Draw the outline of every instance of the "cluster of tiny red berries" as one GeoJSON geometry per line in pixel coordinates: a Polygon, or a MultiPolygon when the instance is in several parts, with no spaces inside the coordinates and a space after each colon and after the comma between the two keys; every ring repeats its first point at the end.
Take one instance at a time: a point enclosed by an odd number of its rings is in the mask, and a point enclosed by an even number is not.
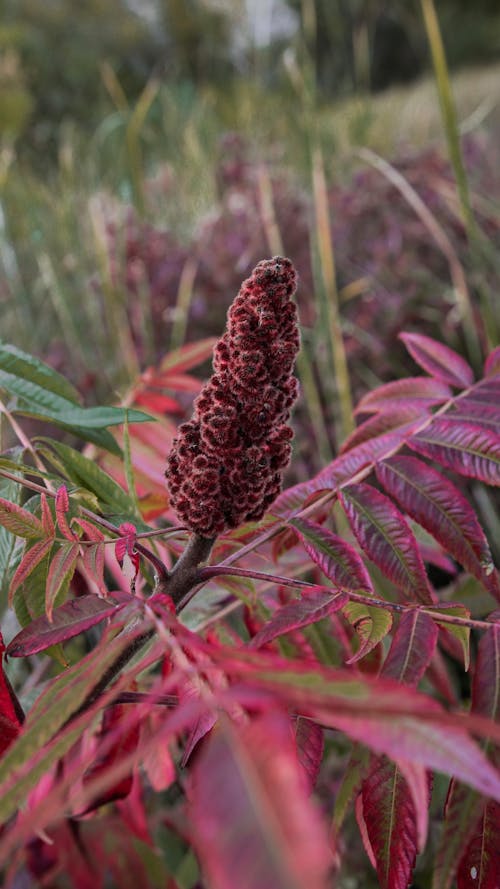
{"type": "Polygon", "coordinates": [[[248,521],[260,519],[281,490],[283,472],[290,460],[292,431],[287,424],[291,408],[297,396],[298,384],[292,373],[295,359],[300,344],[296,308],[292,300],[296,287],[296,274],[291,261],[280,256],[259,263],[246,281],[229,309],[226,332],[215,346],[213,362],[214,373],[196,400],[192,420],[181,425],[167,459],[166,474],[171,503],[184,525],[201,536],[212,537],[248,521]]]}

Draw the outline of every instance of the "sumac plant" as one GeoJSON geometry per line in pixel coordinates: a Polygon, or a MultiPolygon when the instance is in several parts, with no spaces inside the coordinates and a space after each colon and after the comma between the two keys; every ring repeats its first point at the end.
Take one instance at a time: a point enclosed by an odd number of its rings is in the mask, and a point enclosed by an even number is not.
{"type": "Polygon", "coordinates": [[[364,396],[357,408],[359,423],[335,459],[316,476],[283,490],[283,476],[291,455],[290,412],[298,392],[292,371],[300,341],[293,299],[296,277],[290,261],[277,257],[259,263],[229,310],[226,332],[215,345],[213,375],[202,389],[190,370],[212,350],[213,342],[188,345],[144,373],[123,408],[83,407],[66,378],[12,346],[0,344],[0,380],[3,420],[13,442],[0,458],[0,572],[7,603],[3,619],[5,663],[0,676],[0,859],[5,889],[30,886],[93,889],[128,886],[227,889],[318,889],[357,886],[495,889],[500,880],[500,583],[487,540],[497,524],[491,487],[500,486],[500,349],[489,354],[478,379],[464,358],[428,336],[410,332],[400,337],[419,370],[410,378],[390,382],[364,396]],[[51,423],[88,443],[81,449],[45,433],[51,423]],[[176,429],[172,418],[194,394],[193,416],[176,429]],[[23,417],[43,421],[42,435],[27,437],[23,417]],[[488,504],[481,523],[475,503],[488,504]]]}

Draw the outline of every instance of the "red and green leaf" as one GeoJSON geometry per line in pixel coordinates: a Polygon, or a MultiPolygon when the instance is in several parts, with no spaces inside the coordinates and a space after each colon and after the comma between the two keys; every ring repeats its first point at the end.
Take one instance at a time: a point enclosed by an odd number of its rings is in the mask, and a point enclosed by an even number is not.
{"type": "Polygon", "coordinates": [[[45,532],[41,521],[32,513],[15,503],[0,497],[0,524],[9,531],[17,536],[25,538],[39,538],[45,536],[45,532]]]}
{"type": "Polygon", "coordinates": [[[55,554],[50,564],[47,579],[47,583],[45,595],[45,601],[46,613],[49,620],[52,618],[53,610],[58,599],[64,596],[74,573],[79,553],[79,543],[75,541],[72,542],[68,541],[61,545],[55,554]]]}
{"type": "Polygon", "coordinates": [[[351,664],[355,663],[368,654],[385,638],[392,628],[392,615],[390,611],[378,606],[372,606],[355,602],[348,602],[343,608],[343,614],[355,629],[359,644],[356,652],[346,663],[351,664]]]}
{"type": "Polygon", "coordinates": [[[9,590],[9,606],[12,606],[17,589],[23,584],[36,568],[49,554],[54,542],[53,538],[46,538],[39,541],[32,546],[26,549],[21,561],[12,578],[9,590]]]}

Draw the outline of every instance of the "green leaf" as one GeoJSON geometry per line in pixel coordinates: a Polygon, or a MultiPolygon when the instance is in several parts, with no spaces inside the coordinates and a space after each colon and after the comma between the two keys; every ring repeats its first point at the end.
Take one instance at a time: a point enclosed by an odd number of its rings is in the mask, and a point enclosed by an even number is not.
{"type": "Polygon", "coordinates": [[[71,402],[78,404],[81,400],[78,392],[67,379],[39,359],[25,352],[10,344],[6,344],[0,341],[0,370],[22,380],[34,383],[40,387],[71,402]]]}
{"type": "Polygon", "coordinates": [[[37,440],[49,445],[51,450],[44,448],[38,448],[65,476],[69,480],[79,487],[91,492],[104,507],[109,512],[130,514],[135,513],[134,504],[128,495],[95,461],[91,460],[70,446],[42,437],[37,440]],[[54,451],[57,457],[52,453],[54,451]]]}
{"type": "Polygon", "coordinates": [[[355,655],[349,659],[347,663],[355,663],[367,654],[381,641],[385,638],[392,626],[392,615],[389,611],[377,606],[370,606],[350,601],[342,610],[345,616],[355,629],[359,640],[359,648],[355,655]]]}
{"type": "Polygon", "coordinates": [[[442,603],[439,607],[427,608],[425,612],[431,615],[439,626],[458,639],[463,649],[464,663],[464,668],[467,673],[469,668],[470,658],[470,627],[453,624],[439,620],[439,614],[454,616],[466,619],[470,618],[470,612],[463,604],[449,604],[442,603]]]}

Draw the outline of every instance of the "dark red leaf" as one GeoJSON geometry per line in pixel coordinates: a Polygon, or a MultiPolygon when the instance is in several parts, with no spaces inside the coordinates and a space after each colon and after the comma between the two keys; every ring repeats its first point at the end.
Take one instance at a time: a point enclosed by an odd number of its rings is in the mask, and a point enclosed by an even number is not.
{"type": "Polygon", "coordinates": [[[3,653],[5,649],[2,637],[0,633],[0,755],[2,755],[7,748],[17,736],[24,719],[23,711],[9,680],[4,671],[3,666],[3,653]]]}
{"type": "Polygon", "coordinates": [[[464,423],[456,424],[442,417],[434,419],[425,430],[408,438],[408,445],[414,450],[449,468],[462,475],[478,479],[489,485],[500,486],[500,437],[493,431],[472,423],[464,423]]]}
{"type": "Polygon", "coordinates": [[[418,610],[408,611],[401,616],[382,670],[383,676],[395,679],[407,685],[416,686],[423,676],[432,659],[436,647],[438,636],[438,629],[432,618],[418,610]]]}
{"type": "Polygon", "coordinates": [[[295,528],[306,551],[312,560],[335,585],[345,590],[373,592],[373,587],[368,573],[362,560],[354,548],[330,531],[315,523],[304,519],[296,519],[291,521],[291,525],[295,528]]]}
{"type": "Polygon", "coordinates": [[[464,496],[446,477],[417,458],[406,456],[395,456],[377,466],[376,471],[378,479],[388,492],[411,517],[424,528],[461,564],[474,576],[480,580],[493,596],[500,600],[500,587],[487,540],[474,511],[464,496]]]}
{"type": "Polygon", "coordinates": [[[324,749],[324,733],[323,728],[313,721],[299,716],[294,720],[298,759],[302,766],[307,780],[307,785],[311,793],[314,790],[319,773],[322,761],[324,749]]]}
{"type": "MultiPolygon", "coordinates": [[[[407,889],[415,863],[417,853],[426,837],[418,836],[418,817],[414,799],[403,775],[397,765],[384,757],[377,757],[373,760],[368,776],[364,779],[362,789],[362,806],[357,808],[358,820],[361,815],[382,889],[407,889]]],[[[426,815],[430,799],[430,784],[424,770],[420,770],[421,784],[423,781],[423,793],[419,792],[419,797],[423,797],[421,804],[426,815]]]]}
{"type": "MultiPolygon", "coordinates": [[[[90,769],[83,776],[83,786],[107,773],[111,768],[136,750],[139,742],[140,728],[139,723],[123,728],[124,717],[129,711],[128,705],[114,704],[105,710],[100,731],[98,737],[104,739],[109,733],[114,740],[103,756],[99,756],[99,746],[97,746],[97,758],[90,769]]],[[[91,801],[84,811],[91,811],[109,802],[125,798],[132,789],[133,773],[128,772],[100,795],[91,801]]]]}
{"type": "Polygon", "coordinates": [[[257,648],[284,634],[318,621],[342,608],[349,601],[346,593],[313,588],[302,595],[301,600],[293,601],[278,609],[272,617],[257,633],[249,643],[250,647],[257,648]]]}
{"type": "Polygon", "coordinates": [[[34,654],[58,643],[64,642],[95,625],[116,613],[118,609],[134,599],[129,594],[119,592],[109,594],[108,602],[95,595],[85,595],[69,601],[53,611],[51,621],[44,615],[34,620],[18,634],[10,643],[7,649],[7,654],[11,657],[23,657],[34,654]]]}
{"type": "Polygon", "coordinates": [[[419,417],[428,415],[425,407],[417,406],[399,406],[390,410],[385,410],[368,418],[353,431],[344,442],[340,449],[340,454],[344,454],[362,444],[389,432],[395,430],[405,431],[419,417]]]}
{"type": "Polygon", "coordinates": [[[365,483],[345,487],[339,496],[354,534],[363,550],[368,556],[398,588],[402,590],[412,599],[428,604],[433,603],[433,598],[415,538],[408,524],[389,498],[365,483]]]}
{"type": "Polygon", "coordinates": [[[500,346],[498,346],[487,356],[484,367],[484,372],[485,376],[492,376],[500,374],[500,346]]]}
{"type": "Polygon", "coordinates": [[[457,889],[499,889],[500,883],[500,803],[489,800],[485,806],[473,836],[460,862],[457,874],[457,889]]]}

